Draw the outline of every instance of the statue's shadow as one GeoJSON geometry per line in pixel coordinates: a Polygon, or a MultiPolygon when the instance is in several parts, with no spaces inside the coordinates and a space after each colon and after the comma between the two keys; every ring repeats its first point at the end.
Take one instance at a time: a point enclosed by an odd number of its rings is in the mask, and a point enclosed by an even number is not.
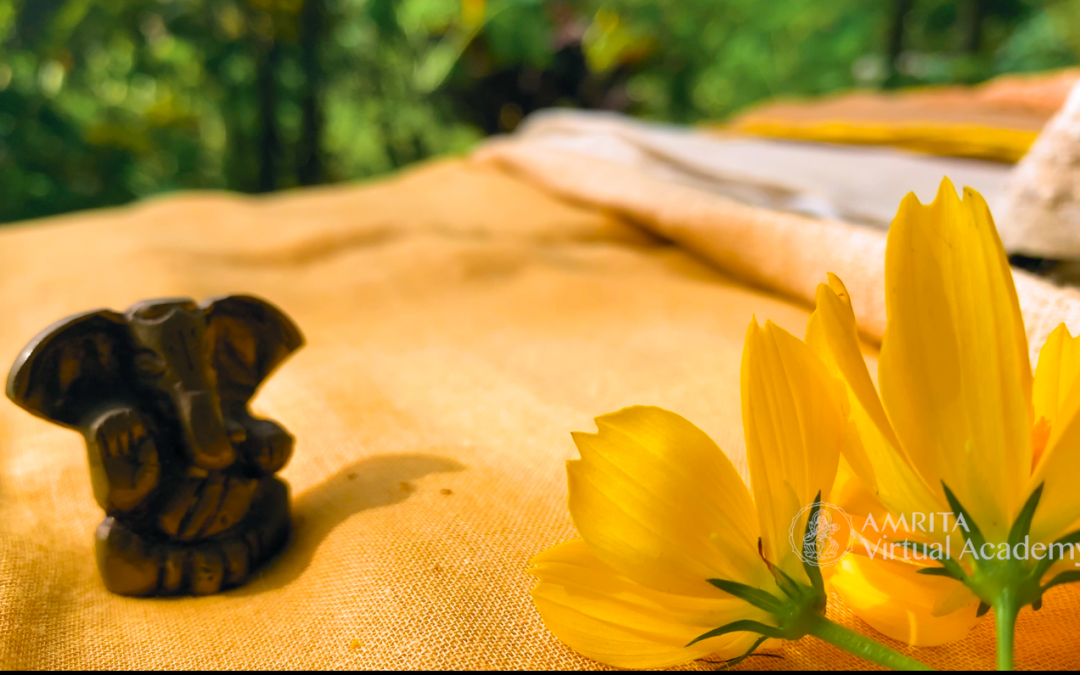
{"type": "Polygon", "coordinates": [[[283,587],[300,577],[309,565],[323,540],[342,522],[354,514],[370,509],[388,506],[406,500],[418,487],[413,482],[429,474],[456,472],[464,468],[461,464],[449,458],[423,454],[376,455],[346,466],[320,484],[306,491],[294,500],[292,514],[294,527],[291,540],[283,552],[265,565],[244,586],[227,592],[231,596],[251,595],[283,587]]]}

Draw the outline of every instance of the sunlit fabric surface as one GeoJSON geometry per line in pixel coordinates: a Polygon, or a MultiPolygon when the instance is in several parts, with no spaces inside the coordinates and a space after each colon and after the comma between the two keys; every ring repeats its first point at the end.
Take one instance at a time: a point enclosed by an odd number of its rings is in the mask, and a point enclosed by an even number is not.
{"type": "MultiPolygon", "coordinates": [[[[292,485],[297,535],[286,553],[249,585],[216,597],[144,601],[113,596],[103,589],[94,566],[92,538],[101,513],[93,500],[82,439],[0,400],[0,667],[17,668],[596,668],[547,633],[529,599],[528,559],[575,534],[567,511],[565,461],[576,456],[570,431],[594,431],[592,417],[633,404],[659,405],[683,415],[715,439],[747,478],[739,400],[739,366],[746,326],[753,314],[802,335],[816,286],[830,270],[844,277],[866,336],[870,362],[883,327],[882,272],[884,237],[878,231],[740,205],[710,192],[661,180],[630,167],[518,142],[493,145],[475,158],[430,164],[380,183],[306,191],[258,200],[204,193],[166,198],[139,205],[0,230],[0,357],[6,365],[35,333],[59,317],[97,307],[125,308],[139,298],[244,292],[259,295],[283,308],[304,331],[308,344],[267,381],[254,406],[297,435],[296,453],[282,475],[292,485]]],[[[1042,612],[1020,614],[1017,666],[1074,668],[1080,661],[1075,635],[1080,593],[1064,586],[1048,594],[1042,612]]],[[[1032,345],[1038,345],[1059,321],[1080,330],[1080,297],[1019,274],[1017,282],[1032,345]]],[[[916,652],[937,667],[992,667],[993,623],[987,616],[963,643],[916,652]]],[[[859,661],[808,638],[780,648],[784,661],[750,658],[740,667],[857,668],[859,661]]],[[[869,631],[835,603],[831,615],[857,630],[869,631]]]]}

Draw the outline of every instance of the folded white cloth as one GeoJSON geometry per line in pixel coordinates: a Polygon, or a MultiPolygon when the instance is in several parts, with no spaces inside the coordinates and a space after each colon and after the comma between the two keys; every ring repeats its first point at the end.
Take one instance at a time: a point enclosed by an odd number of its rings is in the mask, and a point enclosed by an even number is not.
{"type": "Polygon", "coordinates": [[[1001,197],[1011,166],[993,162],[926,155],[891,148],[788,141],[709,132],[689,128],[648,123],[609,113],[550,110],[531,115],[517,133],[522,140],[632,166],[656,177],[718,193],[749,204],[884,228],[888,228],[904,195],[913,191],[924,202],[932,201],[942,177],[947,175],[958,187],[969,186],[979,191],[994,209],[1001,197]]]}
{"type": "Polygon", "coordinates": [[[1003,243],[1008,250],[1036,257],[1064,260],[1080,260],[1080,83],[1073,89],[1063,108],[1046,126],[1028,153],[1016,166],[1007,183],[1001,207],[997,212],[1003,243]]]}

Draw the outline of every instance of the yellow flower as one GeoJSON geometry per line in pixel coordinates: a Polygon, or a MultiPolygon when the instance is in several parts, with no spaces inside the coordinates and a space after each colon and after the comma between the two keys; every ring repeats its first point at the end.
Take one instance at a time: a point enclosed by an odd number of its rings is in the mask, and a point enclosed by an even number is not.
{"type": "Polygon", "coordinates": [[[905,198],[888,234],[885,273],[887,323],[878,363],[879,398],[858,347],[855,321],[847,291],[834,275],[819,288],[806,340],[826,365],[846,382],[850,417],[861,442],[845,445],[844,455],[858,481],[845,491],[849,506],[867,519],[860,530],[867,539],[861,556],[847,556],[832,581],[848,605],[881,633],[916,644],[937,644],[963,636],[985,609],[993,605],[999,626],[999,666],[1011,665],[1012,623],[1022,605],[1039,606],[1047,577],[1062,567],[1061,561],[1017,560],[1019,543],[1050,545],[1075,531],[1080,521],[1080,492],[1067,483],[1080,469],[1080,388],[1074,386],[1080,370],[1080,344],[1062,325],[1046,341],[1033,379],[1023,322],[1009,265],[984,199],[968,188],[962,201],[946,178],[932,204],[923,206],[912,193],[905,198]],[[914,561],[882,560],[882,549],[871,560],[868,540],[893,533],[880,526],[884,516],[906,524],[892,539],[922,543],[906,547],[914,561]],[[929,529],[929,514],[936,514],[934,530],[929,529]],[[942,560],[926,559],[936,548],[942,560]],[[1003,548],[1010,548],[1008,560],[999,557],[1003,548]]]}
{"type": "MultiPolygon", "coordinates": [[[[733,660],[749,653],[768,636],[792,639],[811,633],[837,643],[862,638],[821,618],[826,601],[820,569],[803,561],[789,542],[789,532],[807,532],[806,506],[829,496],[841,447],[853,436],[844,416],[842,387],[804,343],[770,322],[760,328],[755,320],[749,328],[744,349],[741,382],[744,426],[754,499],[726,455],[705,433],[680,416],[660,408],[636,406],[596,418],[597,434],[574,433],[581,459],[567,462],[570,514],[581,538],[550,549],[533,558],[530,573],[539,579],[531,597],[550,631],[577,651],[602,663],[630,668],[671,666],[710,654],[733,660]]],[[[885,663],[914,667],[913,661],[887,661],[900,656],[889,651],[885,663]]]]}

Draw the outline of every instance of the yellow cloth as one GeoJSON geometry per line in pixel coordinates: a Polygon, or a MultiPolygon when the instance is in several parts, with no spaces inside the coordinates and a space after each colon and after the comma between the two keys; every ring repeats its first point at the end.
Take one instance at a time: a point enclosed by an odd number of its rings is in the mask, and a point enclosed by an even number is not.
{"type": "Polygon", "coordinates": [[[978,124],[956,123],[922,120],[898,122],[838,120],[802,121],[763,120],[742,120],[732,125],[731,130],[754,135],[807,141],[861,145],[887,145],[923,153],[1015,163],[1026,154],[1038,135],[1038,130],[1001,128],[978,124]]]}
{"type": "MultiPolygon", "coordinates": [[[[37,331],[67,314],[99,307],[121,309],[145,297],[253,293],[275,303],[298,323],[308,342],[267,381],[254,406],[297,435],[296,451],[282,475],[293,487],[296,536],[287,552],[249,585],[213,598],[127,599],[106,593],[95,570],[92,537],[102,515],[92,497],[82,438],[0,400],[0,668],[594,668],[546,632],[527,595],[533,580],[523,572],[530,556],[575,535],[566,508],[565,460],[577,455],[568,432],[593,429],[592,417],[631,404],[658,404],[682,414],[712,435],[746,475],[739,407],[739,362],[745,329],[753,313],[802,335],[808,315],[807,295],[829,268],[845,277],[871,341],[880,334],[881,235],[850,227],[757,210],[616,166],[518,145],[490,147],[483,160],[436,162],[381,183],[306,191],[258,199],[199,193],[0,230],[0,357],[6,365],[37,331]]],[[[1020,614],[1017,665],[1080,666],[1075,630],[1080,595],[1068,586],[1049,593],[1042,612],[1020,614]]],[[[1025,277],[1018,282],[1034,335],[1056,316],[1080,327],[1080,299],[1025,277]]],[[[936,666],[993,666],[992,624],[986,619],[964,643],[917,652],[936,666]]],[[[858,666],[860,662],[810,638],[781,647],[788,666],[812,668],[858,666]]],[[[775,660],[751,658],[742,667],[775,667],[775,660]]],[[[849,626],[855,622],[834,602],[833,614],[849,626]]]]}
{"type": "Polygon", "coordinates": [[[736,117],[725,128],[754,135],[821,142],[867,145],[887,145],[938,155],[965,157],[1014,163],[1024,156],[1051,115],[1059,109],[1080,75],[1076,68],[1031,76],[1002,76],[977,87],[929,87],[894,93],[853,92],[802,102],[770,101],[736,117]]]}

